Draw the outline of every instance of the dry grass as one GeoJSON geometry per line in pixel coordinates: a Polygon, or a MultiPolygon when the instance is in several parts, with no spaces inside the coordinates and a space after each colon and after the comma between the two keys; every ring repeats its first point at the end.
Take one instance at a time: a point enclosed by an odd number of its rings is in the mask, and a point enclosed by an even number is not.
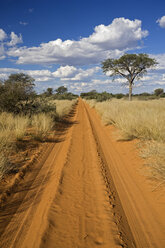
{"type": "Polygon", "coordinates": [[[42,141],[46,139],[52,129],[54,125],[54,115],[59,118],[62,118],[68,114],[71,110],[73,106],[76,102],[78,100],[52,100],[51,103],[56,105],[56,113],[45,114],[45,113],[38,114],[33,116],[32,119],[31,123],[33,128],[34,128],[34,135],[35,139],[42,141]]]}
{"type": "Polygon", "coordinates": [[[73,106],[78,101],[76,100],[56,100],[52,101],[56,104],[56,113],[59,118],[61,118],[67,115],[71,110],[73,106]]]}
{"type": "Polygon", "coordinates": [[[13,133],[8,131],[9,130],[0,130],[0,179],[2,178],[4,173],[8,170],[9,163],[8,156],[9,156],[11,151],[13,147],[12,139],[13,137],[13,133]]]}
{"type": "Polygon", "coordinates": [[[128,140],[135,138],[142,140],[145,145],[142,151],[143,157],[147,157],[148,161],[147,165],[151,168],[152,177],[162,179],[165,183],[165,102],[164,98],[159,100],[145,101],[135,101],[129,102],[125,100],[115,100],[98,103],[93,101],[88,101],[91,107],[95,107],[97,111],[101,116],[102,119],[105,124],[112,124],[121,130],[122,138],[128,140]]]}
{"type": "Polygon", "coordinates": [[[76,102],[78,100],[71,100],[73,101],[65,100],[56,100],[52,102],[56,104],[56,113],[55,111],[48,113],[42,113],[34,115],[29,120],[29,117],[23,116],[15,116],[11,114],[5,112],[0,114],[0,180],[4,174],[10,170],[10,165],[9,158],[15,147],[16,142],[22,140],[27,134],[40,141],[45,141],[47,138],[54,125],[54,116],[58,116],[58,118],[62,118],[66,115],[71,111],[72,107],[76,102]],[[30,131],[27,132],[29,126],[31,126],[30,131]]]}
{"type": "MultiPolygon", "coordinates": [[[[27,132],[27,129],[30,124],[30,120],[28,117],[24,116],[15,116],[11,114],[7,113],[1,113],[0,116],[0,178],[11,169],[10,166],[9,158],[11,154],[15,149],[15,145],[18,140],[22,140],[25,136],[27,132]]],[[[48,132],[51,130],[54,123],[53,119],[47,114],[39,114],[37,115],[32,117],[31,123],[32,123],[34,131],[34,136],[41,140],[45,139],[46,135],[48,135],[48,132]]]]}
{"type": "Polygon", "coordinates": [[[160,143],[156,141],[151,141],[144,143],[142,145],[141,153],[140,151],[142,157],[147,159],[147,163],[145,165],[150,169],[149,172],[150,173],[147,173],[148,176],[157,180],[159,180],[162,182],[160,183],[165,183],[165,143],[160,143]]]}
{"type": "Polygon", "coordinates": [[[0,116],[0,179],[4,174],[4,173],[8,171],[9,167],[9,159],[8,159],[12,150],[13,150],[16,140],[19,140],[23,138],[25,134],[29,121],[27,117],[17,116],[13,116],[12,114],[6,113],[1,113],[0,116]]]}
{"type": "Polygon", "coordinates": [[[34,129],[34,134],[33,134],[35,139],[42,141],[46,139],[49,134],[49,133],[52,129],[54,125],[54,121],[52,117],[51,116],[51,115],[43,113],[35,115],[32,118],[31,122],[32,126],[34,129]]]}
{"type": "Polygon", "coordinates": [[[19,140],[23,139],[24,135],[25,136],[27,128],[29,125],[30,121],[28,117],[22,116],[17,116],[15,117],[14,118],[14,132],[17,140],[19,140]]]}
{"type": "Polygon", "coordinates": [[[101,116],[105,124],[112,124],[121,130],[126,139],[137,138],[151,140],[155,140],[163,142],[165,141],[165,100],[143,101],[135,101],[131,102],[119,100],[113,100],[115,101],[110,101],[98,103],[92,103],[98,112],[101,116]]]}

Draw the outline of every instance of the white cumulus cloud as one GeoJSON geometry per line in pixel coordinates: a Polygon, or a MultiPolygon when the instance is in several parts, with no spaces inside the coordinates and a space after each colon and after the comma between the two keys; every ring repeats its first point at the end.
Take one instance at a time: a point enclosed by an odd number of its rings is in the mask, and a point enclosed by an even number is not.
{"type": "Polygon", "coordinates": [[[77,68],[76,67],[67,65],[68,66],[63,66],[59,67],[56,71],[52,73],[54,77],[63,78],[70,78],[74,76],[75,76],[76,72],[77,72],[77,68]]]}
{"type": "Polygon", "coordinates": [[[8,46],[14,46],[18,44],[23,42],[21,33],[19,36],[13,32],[11,32],[10,37],[11,38],[10,42],[7,43],[8,46]]]}
{"type": "Polygon", "coordinates": [[[9,48],[10,50],[9,46],[10,48],[12,45],[13,49],[18,43],[22,43],[23,42],[22,39],[22,35],[20,34],[19,36],[13,32],[12,31],[10,35],[7,35],[5,31],[2,29],[0,29],[0,60],[2,60],[6,58],[7,56],[7,52],[9,48]]]}
{"type": "Polygon", "coordinates": [[[75,68],[77,67],[66,65],[68,66],[62,66],[60,67],[54,72],[52,74],[54,77],[61,78],[61,80],[66,81],[64,80],[76,81],[89,80],[89,78],[95,74],[96,72],[100,70],[100,67],[95,67],[84,70],[80,68],[75,68]]]}
{"type": "Polygon", "coordinates": [[[165,16],[162,16],[161,18],[157,20],[157,24],[158,23],[160,27],[165,28],[165,16]]]}
{"type": "Polygon", "coordinates": [[[0,41],[2,41],[7,38],[7,35],[3,29],[0,29],[0,41]]]}
{"type": "Polygon", "coordinates": [[[9,56],[18,57],[17,64],[60,64],[64,66],[68,65],[72,66],[79,65],[86,65],[99,63],[110,56],[113,57],[117,57],[121,55],[128,50],[135,49],[140,41],[148,35],[148,30],[142,30],[141,25],[142,24],[140,20],[131,20],[123,18],[115,18],[112,23],[106,26],[102,24],[103,25],[96,26],[93,33],[88,37],[82,38],[78,41],[72,40],[67,40],[63,41],[59,39],[54,40],[47,43],[41,43],[40,46],[29,47],[13,48],[9,49],[8,54],[9,56]]]}

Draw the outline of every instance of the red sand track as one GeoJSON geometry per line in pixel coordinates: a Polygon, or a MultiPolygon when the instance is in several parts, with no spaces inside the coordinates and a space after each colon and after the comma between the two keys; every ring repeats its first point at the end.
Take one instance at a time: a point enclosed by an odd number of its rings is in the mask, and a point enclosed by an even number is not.
{"type": "Polygon", "coordinates": [[[150,190],[143,178],[135,169],[136,164],[133,159],[137,156],[127,143],[121,144],[114,142],[111,136],[109,128],[103,126],[99,118],[93,109],[91,109],[80,99],[77,107],[74,116],[70,117],[70,122],[57,133],[57,142],[54,144],[50,144],[33,170],[28,173],[15,190],[0,212],[0,248],[92,248],[96,247],[111,248],[123,247],[138,248],[165,248],[165,226],[162,199],[156,204],[153,198],[156,194],[150,190]]]}

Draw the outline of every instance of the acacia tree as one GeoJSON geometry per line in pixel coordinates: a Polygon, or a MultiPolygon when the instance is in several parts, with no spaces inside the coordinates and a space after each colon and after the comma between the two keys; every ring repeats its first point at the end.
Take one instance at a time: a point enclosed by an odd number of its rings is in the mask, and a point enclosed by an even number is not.
{"type": "Polygon", "coordinates": [[[108,59],[102,62],[102,68],[104,73],[105,73],[109,72],[109,76],[114,77],[112,78],[119,77],[123,77],[127,79],[129,87],[129,99],[131,102],[132,98],[132,90],[134,83],[135,79],[140,79],[146,72],[147,74],[147,69],[148,69],[156,65],[157,63],[155,59],[151,58],[146,54],[126,54],[117,59],[108,59]]]}

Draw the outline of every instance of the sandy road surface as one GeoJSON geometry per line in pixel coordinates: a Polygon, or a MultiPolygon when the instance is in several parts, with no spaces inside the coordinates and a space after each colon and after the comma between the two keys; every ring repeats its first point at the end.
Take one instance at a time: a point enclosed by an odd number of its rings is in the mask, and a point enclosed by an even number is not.
{"type": "Polygon", "coordinates": [[[97,247],[110,248],[122,247],[139,248],[165,248],[163,217],[161,219],[161,212],[157,211],[147,195],[137,183],[127,165],[115,148],[95,112],[92,110],[80,99],[74,115],[70,117],[70,121],[57,132],[57,139],[55,144],[50,144],[32,171],[27,174],[8,201],[0,213],[0,248],[93,248],[97,247]]]}

